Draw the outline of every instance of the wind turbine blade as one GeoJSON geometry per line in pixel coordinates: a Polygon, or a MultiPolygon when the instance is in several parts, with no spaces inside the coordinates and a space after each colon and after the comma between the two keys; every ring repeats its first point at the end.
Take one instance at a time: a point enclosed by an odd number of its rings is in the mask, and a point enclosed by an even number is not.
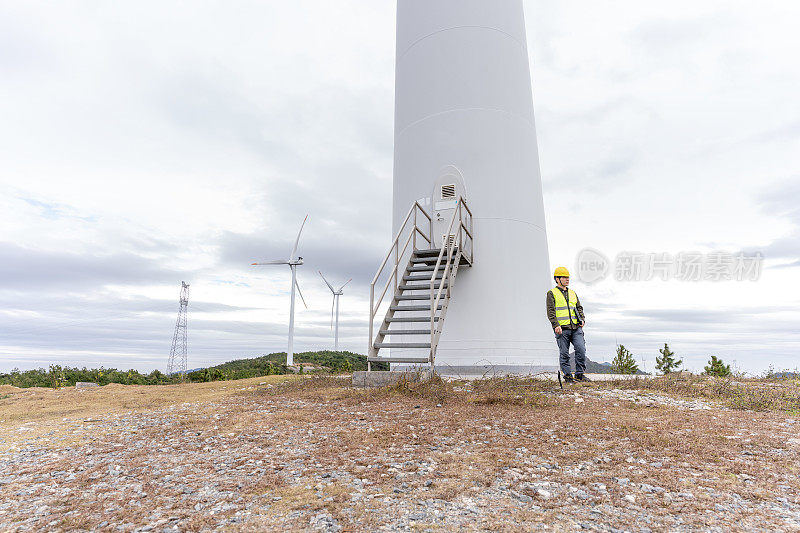
{"type": "Polygon", "coordinates": [[[297,289],[299,295],[306,309],[308,309],[308,307],[305,301],[302,293],[300,289],[299,283],[295,280],[295,285],[297,289]]]}
{"type": "Polygon", "coordinates": [[[306,215],[299,231],[291,253],[290,260],[292,260],[296,259],[296,252],[301,234],[304,226],[308,217],[308,215],[306,215]]]}
{"type": "Polygon", "coordinates": [[[352,280],[352,278],[345,283],[345,284],[340,287],[338,292],[341,292],[345,286],[351,282],[352,280]]]}
{"type": "Polygon", "coordinates": [[[335,291],[334,289],[321,272],[322,271],[318,271],[318,272],[326,284],[332,292],[336,292],[335,291]]]}
{"type": "Polygon", "coordinates": [[[257,262],[251,263],[251,266],[264,265],[275,265],[288,264],[288,261],[284,260],[272,260],[274,261],[257,262]]]}

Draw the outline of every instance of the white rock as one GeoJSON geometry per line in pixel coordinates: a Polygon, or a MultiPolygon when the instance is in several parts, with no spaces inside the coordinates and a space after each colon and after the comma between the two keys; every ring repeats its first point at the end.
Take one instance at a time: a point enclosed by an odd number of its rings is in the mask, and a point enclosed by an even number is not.
{"type": "Polygon", "coordinates": [[[628,494],[630,495],[625,495],[624,498],[627,501],[631,503],[635,503],[636,500],[634,495],[632,495],[628,494]]]}

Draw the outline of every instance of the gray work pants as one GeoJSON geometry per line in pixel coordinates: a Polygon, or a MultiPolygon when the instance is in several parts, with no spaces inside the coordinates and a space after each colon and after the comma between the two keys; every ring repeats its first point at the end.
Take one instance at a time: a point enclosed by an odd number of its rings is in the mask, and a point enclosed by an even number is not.
{"type": "Polygon", "coordinates": [[[576,329],[568,329],[562,327],[562,334],[556,335],[556,339],[559,349],[560,366],[562,374],[572,374],[569,358],[569,346],[571,342],[575,352],[575,374],[583,374],[585,370],[585,343],[583,329],[580,327],[576,329]]]}

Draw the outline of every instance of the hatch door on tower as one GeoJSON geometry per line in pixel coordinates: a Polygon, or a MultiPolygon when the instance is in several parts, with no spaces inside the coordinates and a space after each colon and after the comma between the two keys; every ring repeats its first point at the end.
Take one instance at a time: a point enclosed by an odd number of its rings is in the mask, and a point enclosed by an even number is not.
{"type": "Polygon", "coordinates": [[[434,247],[439,248],[445,243],[456,238],[457,228],[454,223],[453,228],[449,228],[452,217],[456,209],[459,197],[466,198],[465,184],[462,174],[455,166],[449,165],[443,169],[435,183],[432,194],[433,208],[433,235],[434,247]]]}

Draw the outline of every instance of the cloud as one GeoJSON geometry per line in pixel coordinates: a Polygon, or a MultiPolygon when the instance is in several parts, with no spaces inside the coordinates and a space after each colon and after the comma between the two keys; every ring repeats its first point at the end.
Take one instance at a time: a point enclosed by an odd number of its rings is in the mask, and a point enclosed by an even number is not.
{"type": "Polygon", "coordinates": [[[800,225],[800,202],[797,201],[800,196],[800,174],[793,179],[767,186],[758,199],[758,204],[761,209],[771,214],[788,218],[793,224],[800,225]]]}
{"type": "Polygon", "coordinates": [[[21,290],[55,290],[59,288],[66,288],[70,290],[97,288],[107,284],[166,283],[172,282],[180,277],[178,272],[158,267],[154,261],[133,253],[117,252],[86,254],[32,249],[10,243],[0,243],[0,289],[21,290]]]}
{"type": "Polygon", "coordinates": [[[769,143],[785,141],[791,141],[800,138],[800,121],[791,121],[765,132],[752,137],[752,140],[759,142],[769,143]]]}
{"type": "MultiPolygon", "coordinates": [[[[3,334],[0,344],[0,371],[6,371],[18,365],[26,368],[54,363],[141,369],[164,368],[170,349],[178,306],[177,301],[139,297],[121,297],[111,292],[98,292],[91,296],[62,295],[57,292],[46,293],[38,301],[22,301],[12,292],[0,291],[0,330],[3,334]]],[[[190,366],[205,366],[238,357],[250,357],[286,348],[287,318],[280,315],[273,319],[260,308],[222,304],[218,302],[196,301],[190,297],[188,319],[190,366]],[[241,316],[251,316],[246,321],[241,316]]],[[[326,348],[330,334],[327,310],[301,311],[297,315],[295,342],[298,350],[326,348]]],[[[365,321],[344,315],[340,320],[340,339],[349,346],[353,346],[353,337],[359,338],[366,325],[365,321]]]]}
{"type": "MultiPolygon", "coordinates": [[[[800,267],[800,259],[797,260],[789,263],[771,266],[770,268],[774,268],[778,269],[787,268],[800,267]]],[[[797,240],[794,242],[798,242],[797,240]]]]}
{"type": "Polygon", "coordinates": [[[66,218],[75,218],[84,221],[93,222],[97,219],[94,217],[80,216],[69,206],[61,204],[44,202],[30,198],[20,198],[26,203],[38,209],[42,218],[50,220],[56,220],[66,218]]]}
{"type": "Polygon", "coordinates": [[[658,58],[659,63],[663,65],[664,59],[677,55],[681,55],[702,45],[702,41],[706,41],[713,38],[714,34],[731,25],[733,21],[726,13],[714,12],[701,16],[677,18],[666,18],[650,19],[636,27],[631,33],[635,46],[652,58],[658,58]]]}
{"type": "Polygon", "coordinates": [[[797,179],[780,183],[776,186],[769,187],[758,199],[760,209],[774,217],[782,217],[793,225],[787,235],[774,240],[767,245],[758,249],[767,259],[786,259],[791,260],[789,264],[778,265],[777,268],[787,268],[800,264],[800,200],[800,174],[797,179]]]}
{"type": "MultiPolygon", "coordinates": [[[[298,269],[306,278],[311,277],[318,278],[317,270],[321,270],[332,283],[342,283],[352,277],[358,286],[369,283],[374,275],[384,252],[375,241],[371,242],[358,239],[359,235],[325,238],[317,235],[313,238],[302,237],[299,253],[307,263],[298,269]]],[[[287,269],[286,266],[255,267],[245,266],[255,261],[287,259],[293,245],[294,235],[280,240],[264,235],[248,235],[226,234],[220,239],[219,256],[222,264],[244,268],[287,269]]]]}
{"type": "MultiPolygon", "coordinates": [[[[0,66],[2,85],[0,143],[0,320],[2,365],[30,366],[45,361],[164,368],[174,326],[178,280],[190,280],[190,365],[283,350],[286,345],[288,269],[249,267],[251,261],[286,257],[303,216],[310,215],[299,249],[306,262],[298,275],[312,309],[297,311],[297,349],[329,347],[330,293],[315,272],[320,269],[337,285],[352,277],[343,301],[340,333],[346,346],[361,351],[366,344],[366,290],[391,241],[394,7],[391,2],[309,0],[305,2],[264,2],[234,9],[222,4],[199,4],[189,15],[180,5],[140,3],[41,8],[22,3],[0,7],[0,66]]],[[[725,236],[727,249],[743,249],[763,239],[766,258],[780,260],[781,283],[789,297],[796,292],[800,219],[795,142],[800,121],[793,105],[800,72],[787,51],[800,46],[794,23],[798,7],[787,3],[769,8],[684,2],[668,16],[660,6],[631,1],[593,5],[548,1],[526,3],[551,257],[572,257],[586,242],[605,250],[683,250],[725,236]],[[790,176],[785,183],[770,182],[774,176],[790,176]]],[[[750,350],[740,358],[762,365],[764,354],[795,347],[797,341],[764,337],[763,323],[792,327],[783,318],[744,309],[759,299],[739,287],[711,298],[711,284],[683,285],[655,300],[586,294],[591,342],[608,354],[620,330],[640,353],[651,353],[664,337],[680,339],[683,351],[701,358],[705,349],[750,350]],[[681,309],[682,302],[711,301],[707,310],[681,309]]]]}

